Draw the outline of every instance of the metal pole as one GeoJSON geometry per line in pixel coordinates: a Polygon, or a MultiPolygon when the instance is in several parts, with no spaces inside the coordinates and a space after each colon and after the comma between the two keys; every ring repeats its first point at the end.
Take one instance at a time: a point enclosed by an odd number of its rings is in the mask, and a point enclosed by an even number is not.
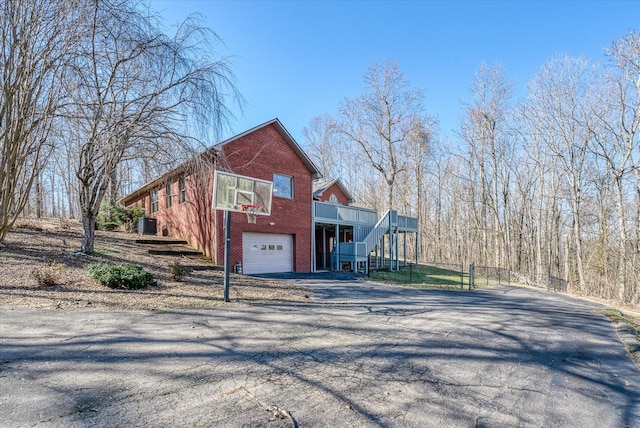
{"type": "Polygon", "coordinates": [[[231,240],[231,212],[227,211],[224,211],[224,218],[225,240],[224,268],[224,302],[230,302],[229,293],[230,260],[231,240]]]}
{"type": "Polygon", "coordinates": [[[326,227],[322,225],[322,268],[323,270],[327,270],[327,265],[326,261],[327,257],[327,250],[326,239],[327,241],[326,234],[326,227]]]}
{"type": "Polygon", "coordinates": [[[336,265],[336,271],[341,271],[340,252],[340,239],[339,224],[335,224],[335,239],[336,243],[335,243],[336,265]]]}
{"type": "Polygon", "coordinates": [[[407,264],[407,233],[405,230],[403,233],[404,242],[403,249],[404,265],[406,268],[407,264]]]}
{"type": "Polygon", "coordinates": [[[394,258],[393,254],[394,248],[393,237],[392,218],[391,211],[389,211],[389,222],[388,226],[389,236],[389,271],[393,271],[394,269],[394,258]]]}
{"type": "Polygon", "coordinates": [[[398,225],[396,225],[396,228],[395,235],[393,238],[396,244],[396,263],[395,261],[396,267],[396,271],[397,273],[400,269],[400,255],[399,251],[398,242],[400,239],[400,232],[398,232],[398,225]]]}

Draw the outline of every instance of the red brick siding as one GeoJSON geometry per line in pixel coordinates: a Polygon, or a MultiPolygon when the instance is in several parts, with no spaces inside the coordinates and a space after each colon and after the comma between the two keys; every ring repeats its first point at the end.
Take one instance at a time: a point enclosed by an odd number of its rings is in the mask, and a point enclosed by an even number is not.
{"type": "Polygon", "coordinates": [[[131,206],[142,201],[147,215],[157,220],[157,235],[164,235],[187,240],[191,246],[201,251],[208,257],[216,260],[215,230],[213,223],[213,214],[211,209],[213,174],[212,169],[198,175],[194,174],[186,177],[186,199],[184,203],[179,202],[179,176],[172,177],[172,206],[167,209],[166,181],[156,187],[158,191],[158,204],[159,210],[153,213],[150,212],[150,190],[134,199],[126,200],[126,206],[131,206]]]}
{"type": "Polygon", "coordinates": [[[161,190],[160,201],[160,210],[153,215],[158,221],[158,234],[166,230],[170,236],[187,240],[191,246],[201,251],[209,258],[216,260],[215,229],[213,222],[213,215],[211,207],[212,197],[213,174],[212,169],[186,177],[186,199],[184,203],[179,203],[179,177],[174,178],[172,208],[161,208],[166,206],[166,196],[164,192],[164,186],[161,190]]]}
{"type": "MultiPolygon", "coordinates": [[[[229,169],[234,173],[272,181],[274,173],[293,177],[294,198],[273,197],[271,216],[258,216],[256,224],[248,224],[246,215],[232,212],[232,246],[230,260],[232,265],[242,262],[242,232],[279,233],[293,235],[294,249],[294,270],[298,272],[311,272],[311,239],[312,175],[305,165],[273,125],[268,125],[223,146],[219,169],[229,169]]],[[[213,174],[210,170],[206,177],[189,176],[186,183],[187,193],[186,203],[179,203],[179,176],[173,178],[173,203],[171,208],[166,208],[166,182],[158,185],[159,211],[150,214],[149,192],[127,202],[127,207],[141,200],[146,200],[146,213],[158,220],[158,235],[165,229],[169,236],[185,239],[194,247],[202,251],[220,266],[224,263],[224,245],[223,212],[211,210],[213,174]]]]}
{"type": "MultiPolygon", "coordinates": [[[[298,272],[311,272],[311,222],[312,178],[311,173],[298,156],[283,138],[272,124],[227,144],[223,149],[223,162],[231,166],[234,173],[272,181],[274,173],[293,177],[294,198],[273,197],[271,216],[257,216],[257,224],[248,224],[246,215],[239,213],[232,213],[231,242],[232,246],[230,260],[231,264],[239,263],[242,259],[242,232],[255,232],[289,234],[293,235],[294,249],[294,270],[298,272]]],[[[224,240],[220,239],[218,243],[218,264],[223,264],[224,240]]],[[[217,214],[218,224],[217,230],[220,237],[223,237],[223,217],[221,211],[217,214]]]]}
{"type": "Polygon", "coordinates": [[[330,198],[331,194],[335,194],[338,199],[338,202],[343,205],[349,205],[349,200],[348,198],[336,183],[334,183],[328,188],[320,195],[319,200],[323,202],[330,202],[330,198]]]}

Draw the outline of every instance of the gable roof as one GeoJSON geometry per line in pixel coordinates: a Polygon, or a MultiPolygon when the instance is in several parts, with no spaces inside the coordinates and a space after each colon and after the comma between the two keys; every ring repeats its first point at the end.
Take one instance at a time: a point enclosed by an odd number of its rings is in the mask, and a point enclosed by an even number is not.
{"type": "Polygon", "coordinates": [[[152,180],[144,184],[137,189],[117,201],[119,203],[125,205],[127,201],[160,186],[165,184],[169,178],[172,178],[178,175],[184,174],[197,158],[201,158],[213,165],[213,161],[217,155],[215,148],[209,148],[183,163],[152,180]]]}
{"type": "Polygon", "coordinates": [[[343,193],[347,197],[349,204],[355,203],[355,200],[342,183],[340,179],[332,179],[334,180],[321,181],[314,183],[313,188],[313,197],[320,197],[328,189],[335,184],[336,184],[343,193]]]}
{"type": "Polygon", "coordinates": [[[301,148],[277,118],[271,120],[214,145],[193,158],[176,167],[143,185],[131,193],[121,198],[118,202],[122,204],[129,200],[149,191],[163,183],[168,178],[174,176],[180,173],[188,167],[191,162],[199,157],[214,159],[223,146],[265,127],[273,125],[278,132],[297,155],[312,174],[312,179],[320,179],[322,175],[316,166],[301,148]]]}
{"type": "Polygon", "coordinates": [[[277,118],[274,119],[257,126],[217,144],[213,146],[218,151],[222,149],[223,146],[239,139],[260,129],[273,125],[277,131],[302,161],[312,175],[312,179],[318,179],[323,176],[317,167],[297,143],[291,135],[277,118]]]}

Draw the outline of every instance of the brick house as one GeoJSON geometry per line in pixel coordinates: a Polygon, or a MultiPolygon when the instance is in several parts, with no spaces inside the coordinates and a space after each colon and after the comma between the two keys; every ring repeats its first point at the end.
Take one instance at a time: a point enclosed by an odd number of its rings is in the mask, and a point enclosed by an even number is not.
{"type": "Polygon", "coordinates": [[[231,213],[231,251],[230,261],[232,265],[242,264],[244,273],[264,273],[276,271],[310,272],[312,268],[312,182],[320,177],[319,171],[291,136],[278,119],[274,119],[218,144],[195,160],[179,167],[148,183],[121,200],[124,206],[139,205],[157,221],[158,234],[186,239],[191,245],[201,251],[219,265],[223,264],[224,251],[223,212],[212,209],[213,170],[217,168],[238,174],[274,182],[271,216],[257,216],[256,224],[248,224],[246,216],[241,213],[231,213]],[[257,246],[258,251],[250,251],[257,246]]]}
{"type": "Polygon", "coordinates": [[[398,215],[396,211],[390,210],[379,217],[375,210],[350,206],[355,201],[340,180],[318,181],[322,175],[277,118],[273,119],[216,145],[196,158],[168,172],[121,199],[121,203],[126,206],[138,205],[157,221],[157,234],[184,239],[219,266],[223,264],[224,246],[223,211],[212,209],[213,178],[215,169],[274,182],[271,216],[257,216],[255,224],[250,224],[243,213],[231,212],[231,265],[242,265],[243,273],[302,272],[368,268],[369,259],[378,266],[391,259],[398,267],[400,234],[404,235],[405,263],[407,232],[416,232],[416,249],[417,245],[417,219],[398,215]]]}

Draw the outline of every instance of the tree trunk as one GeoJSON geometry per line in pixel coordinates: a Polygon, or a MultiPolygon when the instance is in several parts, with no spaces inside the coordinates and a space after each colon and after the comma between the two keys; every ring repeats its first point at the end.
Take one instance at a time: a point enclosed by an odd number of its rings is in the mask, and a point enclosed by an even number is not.
{"type": "Polygon", "coordinates": [[[50,177],[51,193],[50,197],[51,201],[51,205],[49,213],[51,214],[51,217],[58,217],[58,212],[56,200],[56,189],[55,178],[55,174],[52,170],[50,177]]]}
{"type": "MultiPolygon", "coordinates": [[[[536,218],[535,247],[536,256],[535,257],[535,276],[537,281],[541,282],[545,271],[549,271],[551,259],[547,254],[547,269],[544,269],[542,255],[543,257],[543,233],[545,229],[549,230],[550,222],[545,222],[543,216],[543,210],[545,191],[544,171],[540,157],[538,157],[537,160],[538,167],[537,171],[538,187],[537,203],[538,205],[535,209],[536,218]]],[[[551,240],[550,234],[545,234],[547,241],[551,240]]],[[[545,213],[546,215],[548,212],[548,208],[545,213]]]]}
{"type": "Polygon", "coordinates": [[[635,184],[636,188],[636,210],[635,227],[636,231],[635,254],[636,256],[640,256],[640,167],[635,167],[636,180],[635,184]]]}
{"type": "Polygon", "coordinates": [[[81,251],[86,254],[93,254],[94,250],[95,236],[96,216],[92,214],[83,213],[82,218],[83,230],[83,234],[81,244],[81,251]]]}
{"type": "Polygon", "coordinates": [[[564,264],[565,278],[568,283],[572,283],[572,278],[570,262],[570,239],[567,233],[564,236],[564,264]]]}
{"type": "Polygon", "coordinates": [[[618,223],[620,238],[618,259],[619,257],[618,288],[618,299],[621,303],[624,300],[626,284],[627,266],[627,260],[626,247],[627,239],[625,223],[625,212],[623,202],[622,176],[615,176],[616,192],[616,201],[618,213],[618,223]]]}
{"type": "Polygon", "coordinates": [[[579,285],[580,290],[583,292],[585,291],[586,283],[584,275],[583,253],[582,246],[582,239],[581,234],[582,228],[580,212],[577,206],[574,209],[574,224],[573,222],[574,230],[574,236],[575,254],[579,285]]]}
{"type": "Polygon", "coordinates": [[[35,179],[35,196],[36,214],[36,218],[39,219],[42,217],[42,193],[40,175],[38,174],[35,179]]]}

